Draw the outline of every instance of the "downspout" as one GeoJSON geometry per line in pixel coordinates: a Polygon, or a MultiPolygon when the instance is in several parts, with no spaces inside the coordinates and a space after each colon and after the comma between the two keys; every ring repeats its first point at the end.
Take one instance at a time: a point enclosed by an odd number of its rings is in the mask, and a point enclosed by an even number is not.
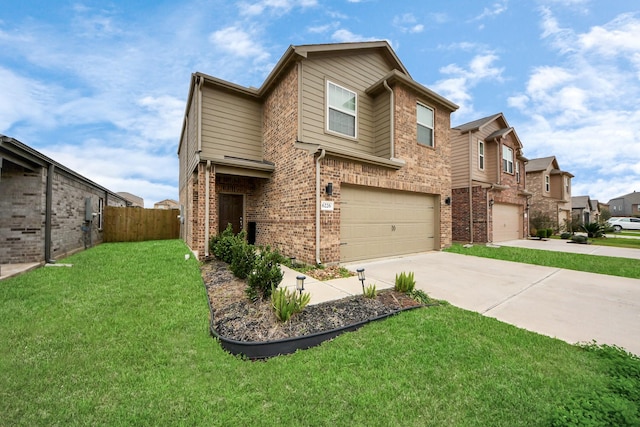
{"type": "Polygon", "coordinates": [[[386,80],[384,80],[383,85],[390,95],[390,159],[395,159],[395,152],[394,131],[394,110],[395,112],[394,103],[394,95],[393,91],[388,84],[386,80]]]}
{"type": "Polygon", "coordinates": [[[205,248],[205,258],[209,258],[209,237],[210,233],[209,229],[210,225],[210,175],[211,161],[207,160],[205,172],[205,227],[204,232],[205,242],[204,240],[205,248]]]}
{"type": "Polygon", "coordinates": [[[473,237],[474,232],[473,221],[473,194],[472,196],[473,180],[472,174],[473,168],[472,164],[473,160],[473,154],[472,156],[473,148],[473,144],[472,133],[470,130],[468,134],[469,136],[469,192],[468,196],[469,200],[469,223],[470,237],[469,241],[472,245],[474,240],[473,237]]]}
{"type": "Polygon", "coordinates": [[[321,154],[317,157],[316,162],[316,264],[318,265],[322,264],[320,257],[320,237],[321,227],[320,218],[321,212],[320,189],[321,184],[320,179],[320,161],[324,158],[326,154],[325,149],[321,149],[321,154]]]}
{"type": "Polygon", "coordinates": [[[52,207],[53,185],[53,177],[55,169],[55,165],[49,163],[47,173],[46,189],[45,214],[45,262],[48,263],[54,262],[51,255],[52,223],[52,207]]]}
{"type": "Polygon", "coordinates": [[[486,231],[486,238],[488,243],[492,243],[493,242],[492,238],[489,237],[493,235],[493,205],[490,201],[490,195],[495,186],[496,185],[492,184],[487,191],[486,203],[487,205],[487,215],[486,220],[487,224],[486,231]],[[492,229],[492,233],[490,235],[489,230],[489,224],[491,224],[492,229]],[[491,221],[489,221],[489,213],[491,213],[491,221]]]}

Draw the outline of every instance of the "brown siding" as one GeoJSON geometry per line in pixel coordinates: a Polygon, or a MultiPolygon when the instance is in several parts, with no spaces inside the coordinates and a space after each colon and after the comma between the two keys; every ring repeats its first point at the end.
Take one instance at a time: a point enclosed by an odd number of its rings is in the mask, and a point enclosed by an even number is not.
{"type": "Polygon", "coordinates": [[[391,146],[391,123],[390,118],[391,114],[390,99],[390,94],[386,91],[374,98],[374,124],[375,128],[374,141],[374,155],[385,158],[390,158],[391,156],[390,150],[391,146]]]}
{"type": "MultiPolygon", "coordinates": [[[[463,188],[469,186],[469,154],[468,150],[469,144],[469,137],[468,133],[461,133],[454,130],[452,133],[451,145],[452,149],[451,159],[452,171],[452,188],[463,188]]],[[[477,138],[474,139],[477,145],[477,138]]]]}
{"type": "Polygon", "coordinates": [[[302,109],[302,122],[301,139],[306,142],[320,142],[330,147],[345,148],[370,154],[375,154],[376,150],[375,140],[376,136],[374,101],[364,91],[391,70],[389,66],[380,55],[373,53],[362,53],[357,55],[325,57],[320,56],[303,62],[302,109]],[[358,98],[357,113],[357,136],[356,140],[346,137],[341,137],[325,132],[325,89],[327,80],[344,87],[357,93],[358,98]]]}
{"type": "Polygon", "coordinates": [[[223,156],[228,156],[258,161],[262,161],[262,107],[259,101],[231,94],[222,90],[203,86],[202,113],[202,158],[213,158],[223,156]]]}

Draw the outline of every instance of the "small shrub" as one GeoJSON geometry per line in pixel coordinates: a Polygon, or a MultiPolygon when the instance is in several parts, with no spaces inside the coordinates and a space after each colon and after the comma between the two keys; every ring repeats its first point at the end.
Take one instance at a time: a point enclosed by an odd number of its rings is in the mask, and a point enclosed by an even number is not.
{"type": "Polygon", "coordinates": [[[561,239],[566,240],[570,238],[572,234],[568,232],[563,232],[560,236],[561,239]]]}
{"type": "Polygon", "coordinates": [[[232,226],[230,223],[223,232],[216,236],[212,237],[209,244],[210,250],[216,258],[230,264],[233,259],[233,246],[238,245],[245,241],[246,237],[246,232],[242,231],[236,235],[234,235],[232,226]]]}
{"type": "Polygon", "coordinates": [[[421,304],[431,304],[433,301],[425,292],[419,289],[413,289],[413,290],[407,293],[407,295],[411,297],[413,299],[421,304]]]}
{"type": "Polygon", "coordinates": [[[230,265],[230,269],[237,278],[246,279],[254,268],[256,257],[256,250],[253,245],[249,245],[246,241],[242,240],[242,241],[232,246],[232,260],[230,265]]]}
{"type": "Polygon", "coordinates": [[[406,293],[412,291],[415,287],[414,273],[412,272],[407,274],[403,272],[400,275],[396,274],[395,280],[395,284],[394,288],[396,291],[406,293]]]}
{"type": "Polygon", "coordinates": [[[281,321],[284,322],[288,321],[292,315],[302,311],[310,301],[311,296],[309,293],[297,294],[295,290],[289,290],[282,288],[277,290],[272,287],[271,294],[271,301],[274,308],[276,317],[281,321]]]}
{"type": "Polygon", "coordinates": [[[272,290],[278,287],[282,280],[283,274],[279,266],[284,260],[281,254],[277,250],[273,250],[268,246],[259,249],[261,250],[256,255],[253,271],[248,276],[248,285],[246,292],[249,298],[254,302],[260,299],[268,299],[271,295],[272,290]]]}
{"type": "Polygon", "coordinates": [[[368,285],[368,286],[364,288],[363,293],[366,298],[370,298],[372,299],[376,297],[377,295],[376,287],[375,284],[371,284],[373,285],[368,285]]]}
{"type": "Polygon", "coordinates": [[[546,237],[548,238],[553,236],[554,232],[555,231],[551,228],[547,228],[546,231],[546,237]]]}
{"type": "Polygon", "coordinates": [[[585,223],[580,226],[582,230],[586,232],[589,238],[598,238],[603,236],[605,227],[604,225],[597,222],[592,222],[590,223],[585,223]]]}
{"type": "Polygon", "coordinates": [[[588,238],[584,236],[580,235],[575,235],[571,237],[570,240],[575,243],[585,244],[588,242],[588,238]]]}
{"type": "Polygon", "coordinates": [[[537,232],[536,236],[539,238],[546,238],[547,236],[547,229],[538,229],[537,232]]]}

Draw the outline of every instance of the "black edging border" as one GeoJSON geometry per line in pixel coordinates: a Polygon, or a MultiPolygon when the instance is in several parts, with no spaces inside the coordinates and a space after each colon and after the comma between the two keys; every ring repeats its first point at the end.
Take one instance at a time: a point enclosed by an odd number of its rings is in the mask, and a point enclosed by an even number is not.
{"type": "Polygon", "coordinates": [[[265,359],[281,355],[292,354],[298,350],[302,350],[317,346],[323,342],[332,339],[345,332],[349,332],[354,331],[371,322],[381,320],[400,313],[406,311],[427,306],[423,304],[409,307],[402,308],[393,312],[353,324],[330,330],[302,336],[294,337],[271,341],[240,341],[224,337],[218,334],[214,327],[214,314],[204,280],[203,281],[210,313],[210,322],[209,327],[211,335],[219,340],[222,347],[228,352],[233,355],[242,355],[250,360],[256,360],[265,359]]]}

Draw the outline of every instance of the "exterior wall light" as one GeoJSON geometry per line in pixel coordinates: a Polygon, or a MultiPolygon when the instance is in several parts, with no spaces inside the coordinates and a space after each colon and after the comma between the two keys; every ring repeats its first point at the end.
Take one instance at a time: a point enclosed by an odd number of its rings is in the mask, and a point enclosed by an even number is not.
{"type": "Polygon", "coordinates": [[[333,185],[330,181],[325,188],[326,193],[328,196],[332,196],[333,190],[333,185]]]}
{"type": "Polygon", "coordinates": [[[364,294],[364,289],[365,273],[365,269],[363,268],[359,268],[356,270],[358,275],[358,279],[361,281],[363,292],[364,294]]]}
{"type": "Polygon", "coordinates": [[[449,196],[445,198],[445,203],[447,206],[451,205],[451,196],[450,198],[449,196]]]}
{"type": "Polygon", "coordinates": [[[301,295],[304,290],[304,281],[306,278],[306,276],[302,275],[298,275],[296,278],[296,290],[298,290],[300,294],[301,295]]]}
{"type": "Polygon", "coordinates": [[[494,199],[490,199],[489,202],[489,206],[493,206],[494,204],[494,199]]]}

